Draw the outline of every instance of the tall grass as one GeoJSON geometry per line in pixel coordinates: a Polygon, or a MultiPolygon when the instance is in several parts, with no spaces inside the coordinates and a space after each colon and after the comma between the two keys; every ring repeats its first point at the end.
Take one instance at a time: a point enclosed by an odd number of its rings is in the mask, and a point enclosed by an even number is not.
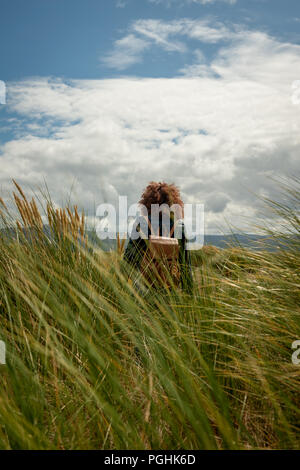
{"type": "MultiPolygon", "coordinates": [[[[121,254],[123,247],[119,240],[116,253],[106,253],[89,246],[84,233],[85,218],[76,209],[55,210],[49,201],[44,203],[50,229],[45,232],[40,211],[35,201],[29,201],[19,186],[14,200],[20,219],[16,224],[4,203],[0,202],[2,225],[7,227],[0,237],[0,339],[6,343],[8,364],[0,366],[0,449],[216,449],[299,448],[299,404],[300,367],[291,363],[291,343],[300,338],[299,251],[300,247],[298,207],[274,206],[285,225],[282,236],[287,241],[286,246],[277,252],[252,252],[235,247],[226,250],[206,249],[193,256],[195,287],[191,295],[177,289],[166,291],[153,290],[144,297],[135,288],[135,273],[122,263],[121,254]],[[8,236],[13,227],[16,237],[8,236]]],[[[299,203],[299,191],[294,189],[291,196],[299,203]]]]}

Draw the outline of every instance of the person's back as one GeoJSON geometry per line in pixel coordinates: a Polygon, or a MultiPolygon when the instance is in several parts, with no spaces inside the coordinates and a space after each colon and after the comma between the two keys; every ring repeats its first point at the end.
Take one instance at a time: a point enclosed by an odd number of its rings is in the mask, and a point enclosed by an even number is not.
{"type": "Polygon", "coordinates": [[[165,285],[165,287],[178,286],[191,290],[193,282],[191,266],[190,253],[186,249],[186,240],[183,219],[183,204],[176,186],[163,183],[156,183],[152,182],[147,187],[142,196],[140,203],[145,210],[143,217],[136,221],[134,228],[135,232],[135,237],[131,236],[123,258],[129,263],[139,269],[148,282],[153,286],[165,285]],[[170,212],[170,207],[175,210],[170,212]]]}
{"type": "Polygon", "coordinates": [[[179,244],[177,238],[174,238],[174,234],[175,224],[170,228],[169,233],[164,229],[164,236],[162,235],[163,231],[162,226],[160,223],[157,231],[154,230],[151,223],[151,219],[149,216],[147,220],[149,228],[149,237],[146,243],[147,247],[141,262],[140,270],[142,274],[147,280],[149,284],[153,286],[162,285],[167,288],[180,285],[179,244]]]}

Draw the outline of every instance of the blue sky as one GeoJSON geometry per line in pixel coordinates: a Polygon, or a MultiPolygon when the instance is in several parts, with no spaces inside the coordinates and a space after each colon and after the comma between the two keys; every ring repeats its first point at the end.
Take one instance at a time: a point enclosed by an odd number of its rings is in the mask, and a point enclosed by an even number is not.
{"type": "Polygon", "coordinates": [[[179,184],[186,202],[205,202],[208,231],[215,232],[224,218],[240,225],[245,214],[255,220],[259,208],[252,194],[273,196],[274,192],[268,177],[299,172],[299,106],[291,99],[300,78],[300,2],[295,0],[79,0],[1,0],[0,35],[1,79],[7,84],[7,105],[0,105],[0,156],[1,162],[0,187],[5,191],[9,188],[11,178],[15,178],[25,186],[32,187],[46,180],[58,205],[64,193],[76,181],[75,197],[90,212],[104,196],[112,201],[120,194],[126,194],[133,203],[149,179],[165,179],[179,184]]]}
{"type": "MultiPolygon", "coordinates": [[[[0,39],[1,79],[5,81],[35,76],[51,76],[73,78],[103,78],[118,76],[119,72],[101,63],[101,57],[109,52],[114,42],[124,36],[130,24],[136,20],[149,18],[170,21],[185,17],[197,19],[213,15],[216,20],[229,24],[244,24],[250,29],[259,29],[277,37],[300,44],[300,23],[294,19],[300,19],[300,2],[296,0],[238,0],[234,5],[220,0],[205,4],[176,0],[167,7],[167,0],[157,3],[145,0],[19,0],[1,0],[0,39]]],[[[184,54],[170,52],[166,54],[154,49],[147,51],[142,62],[127,68],[126,73],[140,76],[159,77],[170,77],[190,60],[191,51],[196,41],[189,41],[189,48],[184,54]]],[[[215,46],[202,45],[204,54],[209,58],[215,53],[215,46]]]]}

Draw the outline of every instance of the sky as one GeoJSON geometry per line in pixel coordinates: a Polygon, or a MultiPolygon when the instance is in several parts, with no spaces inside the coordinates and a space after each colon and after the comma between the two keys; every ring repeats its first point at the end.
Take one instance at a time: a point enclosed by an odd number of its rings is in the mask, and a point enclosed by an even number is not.
{"type": "Polygon", "coordinates": [[[150,180],[173,182],[179,186],[185,203],[204,203],[207,233],[216,233],[228,223],[238,227],[254,222],[260,213],[259,197],[276,197],[277,186],[272,179],[283,176],[299,174],[300,160],[300,0],[5,0],[1,0],[0,33],[0,80],[6,84],[6,103],[0,105],[0,193],[5,196],[11,188],[11,178],[16,179],[23,187],[36,189],[46,182],[55,203],[60,206],[71,190],[73,200],[93,217],[97,205],[104,201],[115,203],[120,195],[128,195],[129,204],[136,202],[150,180]]]}

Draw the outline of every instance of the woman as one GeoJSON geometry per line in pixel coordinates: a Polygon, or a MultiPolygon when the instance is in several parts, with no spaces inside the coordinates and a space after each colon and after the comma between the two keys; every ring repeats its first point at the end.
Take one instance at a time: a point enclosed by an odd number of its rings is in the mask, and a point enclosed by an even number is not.
{"type": "Polygon", "coordinates": [[[135,268],[140,269],[148,246],[147,241],[150,235],[157,235],[165,237],[177,238],[179,247],[178,256],[178,261],[180,281],[181,287],[186,290],[191,291],[193,286],[193,282],[190,253],[186,248],[186,240],[183,219],[183,211],[184,205],[181,199],[179,189],[173,184],[168,184],[164,182],[150,182],[144,191],[139,202],[142,206],[142,214],[147,222],[143,224],[138,221],[134,225],[135,237],[132,233],[124,255],[124,259],[135,268]],[[173,206],[174,211],[166,211],[166,207],[170,208],[173,206]]]}

